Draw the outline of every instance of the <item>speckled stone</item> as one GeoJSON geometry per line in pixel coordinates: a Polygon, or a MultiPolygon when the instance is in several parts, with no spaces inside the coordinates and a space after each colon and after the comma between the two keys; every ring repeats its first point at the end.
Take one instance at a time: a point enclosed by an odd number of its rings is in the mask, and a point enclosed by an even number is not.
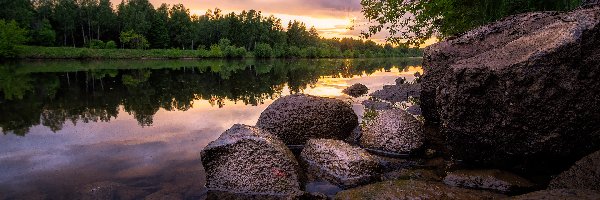
{"type": "Polygon", "coordinates": [[[387,110],[377,111],[377,115],[373,120],[367,121],[362,129],[362,136],[360,139],[360,144],[362,147],[381,151],[385,151],[398,154],[403,154],[410,153],[420,148],[423,144],[423,135],[422,124],[419,122],[411,115],[405,111],[397,109],[387,110]]]}
{"type": "Polygon", "coordinates": [[[385,100],[392,103],[407,101],[410,96],[417,98],[421,97],[420,96],[421,88],[421,84],[411,84],[389,85],[385,85],[382,90],[374,91],[370,96],[374,97],[381,100],[385,100]]]}
{"type": "Polygon", "coordinates": [[[563,172],[558,176],[552,180],[549,187],[553,189],[565,188],[576,189],[588,189],[600,191],[600,150],[585,157],[578,161],[568,170],[563,172]]]}
{"type": "Polygon", "coordinates": [[[489,192],[452,187],[443,184],[438,182],[431,182],[408,180],[397,180],[395,181],[385,181],[351,189],[340,192],[336,195],[335,199],[340,200],[385,199],[414,200],[412,199],[442,199],[446,200],[457,199],[502,199],[506,196],[489,192]]]}
{"type": "Polygon", "coordinates": [[[445,184],[456,187],[461,187],[475,189],[482,189],[491,190],[503,193],[511,193],[523,191],[534,186],[531,182],[519,176],[506,171],[496,170],[457,170],[459,171],[449,172],[443,181],[445,184]]]}
{"type": "Polygon", "coordinates": [[[275,136],[268,132],[255,127],[237,124],[223,133],[218,139],[210,143],[206,146],[201,154],[201,160],[206,172],[206,187],[210,190],[253,195],[269,195],[285,197],[298,195],[300,191],[300,184],[298,178],[298,172],[299,166],[294,156],[284,143],[275,136]]]}
{"type": "Polygon", "coordinates": [[[358,83],[357,83],[347,88],[342,91],[343,93],[353,97],[359,97],[368,93],[369,89],[368,87],[362,84],[358,83]]]}
{"type": "Polygon", "coordinates": [[[335,139],[342,140],[348,137],[358,124],[358,118],[352,109],[351,105],[340,100],[336,99],[312,96],[310,95],[299,94],[286,96],[279,99],[272,103],[261,115],[257,123],[257,127],[264,129],[276,135],[289,145],[304,145],[308,139],[315,138],[335,139]]]}
{"type": "Polygon", "coordinates": [[[530,171],[553,172],[576,160],[597,150],[600,143],[600,105],[600,12],[600,5],[568,12],[531,12],[510,16],[474,29],[459,36],[427,47],[423,57],[424,75],[422,79],[421,106],[425,120],[429,123],[438,122],[450,154],[456,159],[471,165],[509,169],[516,167],[530,171]]]}
{"type": "Polygon", "coordinates": [[[342,141],[327,139],[310,139],[307,143],[301,154],[302,161],[307,165],[309,176],[318,179],[323,179],[344,188],[352,187],[367,183],[371,181],[378,167],[378,161],[366,151],[360,148],[352,146],[342,141]]]}
{"type": "Polygon", "coordinates": [[[592,190],[564,189],[556,189],[554,190],[546,190],[538,191],[514,197],[510,199],[517,200],[600,200],[600,192],[592,190]]]}
{"type": "Polygon", "coordinates": [[[365,106],[366,109],[381,110],[388,110],[393,108],[391,104],[386,102],[370,100],[366,100],[361,103],[361,104],[365,106]]]}

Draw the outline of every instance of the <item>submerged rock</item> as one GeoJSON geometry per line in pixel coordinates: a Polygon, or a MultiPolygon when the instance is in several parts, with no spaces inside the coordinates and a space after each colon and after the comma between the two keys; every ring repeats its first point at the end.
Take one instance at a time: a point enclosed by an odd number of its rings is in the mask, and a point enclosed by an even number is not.
{"type": "Polygon", "coordinates": [[[388,110],[393,108],[391,104],[386,102],[370,100],[366,100],[362,102],[362,105],[364,105],[366,109],[381,110],[388,110]]]}
{"type": "Polygon", "coordinates": [[[342,91],[343,93],[353,97],[359,97],[368,93],[369,89],[368,87],[362,84],[358,83],[355,84],[347,88],[342,91]]]}
{"type": "Polygon", "coordinates": [[[475,189],[482,189],[491,190],[503,193],[510,193],[521,192],[534,186],[531,182],[521,177],[505,171],[497,170],[458,170],[460,171],[449,172],[443,180],[445,184],[456,187],[461,187],[475,189]]]}
{"type": "Polygon", "coordinates": [[[392,85],[388,85],[384,86],[382,90],[379,90],[371,94],[370,96],[393,103],[407,101],[410,96],[417,98],[421,97],[420,96],[421,88],[421,84],[408,84],[392,85]]]}
{"type": "Polygon", "coordinates": [[[557,189],[553,190],[546,190],[538,191],[514,197],[510,199],[517,200],[596,200],[600,199],[600,192],[592,190],[588,190],[566,189],[557,189]]]}
{"type": "Polygon", "coordinates": [[[118,199],[129,200],[138,199],[142,198],[148,194],[142,190],[132,187],[127,186],[123,184],[106,181],[102,182],[98,182],[83,186],[77,190],[77,199],[86,200],[95,200],[118,199]]]}
{"type": "Polygon", "coordinates": [[[439,122],[451,154],[457,159],[473,164],[506,168],[521,166],[530,170],[561,168],[567,163],[592,152],[600,142],[600,97],[600,10],[600,5],[592,8],[576,10],[568,13],[552,12],[537,12],[515,15],[470,31],[457,38],[435,44],[426,49],[424,60],[423,90],[421,94],[421,106],[426,122],[439,122]]]}
{"type": "Polygon", "coordinates": [[[394,180],[408,180],[429,181],[433,181],[437,182],[442,181],[442,179],[434,170],[422,169],[402,169],[394,171],[383,174],[381,178],[383,181],[394,180]]]}
{"type": "Polygon", "coordinates": [[[417,121],[414,117],[405,111],[396,109],[387,110],[377,111],[377,115],[374,119],[367,121],[362,129],[362,135],[360,139],[360,145],[371,150],[387,152],[398,154],[408,154],[420,148],[423,144],[423,132],[421,123],[417,121]]]}
{"type": "Polygon", "coordinates": [[[237,124],[223,133],[217,140],[210,143],[204,149],[201,156],[202,163],[206,172],[206,186],[209,190],[218,191],[222,191],[235,194],[283,196],[287,197],[297,195],[300,191],[300,184],[298,178],[298,172],[299,166],[294,156],[284,143],[275,136],[268,132],[255,127],[237,124]]]}
{"type": "Polygon", "coordinates": [[[373,178],[378,166],[378,161],[366,151],[360,148],[352,146],[342,141],[326,139],[310,139],[307,143],[301,154],[302,161],[306,164],[308,169],[309,179],[322,179],[335,184],[343,188],[347,188],[356,186],[370,182],[373,178]]]}
{"type": "Polygon", "coordinates": [[[405,110],[409,113],[413,115],[422,115],[422,112],[420,106],[416,105],[414,105],[409,107],[405,110]]]}
{"type": "Polygon", "coordinates": [[[261,115],[257,123],[257,127],[264,129],[276,135],[289,145],[304,145],[308,139],[315,138],[337,139],[342,140],[348,137],[358,124],[358,118],[349,104],[337,99],[328,98],[305,95],[289,95],[281,98],[272,103],[261,115]]]}
{"type": "Polygon", "coordinates": [[[380,199],[500,199],[506,196],[484,191],[472,190],[447,186],[438,182],[431,182],[408,180],[398,180],[394,181],[388,181],[376,183],[340,192],[336,195],[335,199],[339,200],[380,199]]]}
{"type": "Polygon", "coordinates": [[[594,153],[583,158],[575,163],[571,168],[566,171],[561,173],[559,176],[552,180],[549,187],[553,189],[563,188],[580,189],[588,189],[600,191],[600,150],[594,153]]]}

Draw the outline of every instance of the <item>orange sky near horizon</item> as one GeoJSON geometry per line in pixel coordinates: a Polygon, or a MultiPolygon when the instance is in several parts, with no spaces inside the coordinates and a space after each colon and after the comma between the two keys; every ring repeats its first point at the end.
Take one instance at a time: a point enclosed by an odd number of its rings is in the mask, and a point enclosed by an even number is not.
{"type": "MultiPolygon", "coordinates": [[[[359,38],[361,31],[368,30],[368,21],[362,16],[361,9],[360,0],[260,0],[190,0],[186,1],[178,0],[148,0],[156,7],[163,3],[171,5],[182,3],[192,14],[203,15],[209,9],[219,8],[226,13],[234,12],[238,13],[244,10],[249,10],[253,9],[261,12],[266,16],[273,15],[278,18],[282,19],[282,22],[285,27],[289,21],[296,20],[303,22],[309,27],[313,26],[318,30],[320,35],[326,38],[331,38],[335,37],[339,38],[348,37],[359,38]],[[355,28],[352,30],[347,28],[351,26],[355,28]]],[[[380,33],[368,38],[374,41],[381,44],[385,43],[385,37],[389,34],[385,33],[380,33]]],[[[111,0],[116,7],[122,0],[111,0]]],[[[428,40],[424,46],[434,43],[437,40],[428,40]]]]}

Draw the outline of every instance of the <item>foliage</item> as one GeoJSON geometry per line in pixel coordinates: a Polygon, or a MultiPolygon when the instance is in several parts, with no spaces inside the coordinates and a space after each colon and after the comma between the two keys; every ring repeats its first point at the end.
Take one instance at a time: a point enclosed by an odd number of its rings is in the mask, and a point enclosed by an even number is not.
{"type": "Polygon", "coordinates": [[[26,38],[27,31],[19,27],[16,21],[10,21],[8,22],[4,20],[0,20],[0,58],[7,57],[13,57],[18,54],[18,50],[17,45],[22,44],[27,41],[27,36],[26,38]]]}
{"type": "Polygon", "coordinates": [[[478,1],[466,0],[420,0],[416,1],[408,0],[361,0],[362,10],[365,17],[375,25],[370,26],[369,31],[363,32],[364,37],[368,37],[385,30],[391,35],[387,39],[391,42],[397,44],[403,43],[417,45],[424,43],[424,41],[433,37],[445,38],[451,36],[463,33],[473,28],[499,19],[506,16],[514,14],[532,11],[563,10],[569,10],[579,6],[582,0],[482,0],[478,1]]]}
{"type": "Polygon", "coordinates": [[[36,24],[32,27],[31,35],[32,41],[35,44],[43,46],[53,46],[55,42],[56,38],[56,34],[52,27],[52,26],[49,21],[50,20],[45,19],[36,24]]]}
{"type": "Polygon", "coordinates": [[[116,43],[115,42],[111,40],[111,41],[106,42],[105,47],[105,49],[116,49],[117,47],[116,43]]]}
{"type": "Polygon", "coordinates": [[[145,49],[149,47],[149,44],[146,38],[142,35],[138,34],[131,30],[126,32],[122,32],[120,38],[120,42],[125,46],[129,48],[136,49],[145,49]]]}
{"type": "Polygon", "coordinates": [[[273,52],[271,47],[269,44],[261,43],[257,45],[256,44],[256,48],[254,52],[255,56],[255,57],[262,58],[268,58],[272,57],[273,52]]]}
{"type": "Polygon", "coordinates": [[[94,39],[92,41],[91,39],[88,45],[88,48],[97,49],[102,49],[106,48],[106,44],[103,41],[94,39]]]}

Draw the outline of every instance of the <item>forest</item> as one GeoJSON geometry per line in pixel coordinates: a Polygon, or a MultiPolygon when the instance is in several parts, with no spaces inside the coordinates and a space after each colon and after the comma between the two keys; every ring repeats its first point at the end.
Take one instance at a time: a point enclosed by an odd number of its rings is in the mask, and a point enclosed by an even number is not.
{"type": "MultiPolygon", "coordinates": [[[[115,6],[108,0],[1,0],[0,5],[0,57],[53,58],[98,58],[109,57],[116,53],[104,49],[164,49],[170,51],[158,51],[158,54],[175,54],[161,57],[226,57],[230,58],[253,57],[267,58],[280,57],[332,58],[421,56],[421,50],[404,45],[381,45],[369,40],[346,38],[334,38],[328,39],[320,37],[316,29],[298,21],[285,22],[273,16],[265,16],[259,11],[251,10],[238,13],[224,13],[219,9],[209,10],[203,15],[194,15],[182,4],[171,5],[163,4],[156,7],[147,0],[125,0],[115,6]],[[94,50],[82,52],[81,47],[94,50]],[[193,54],[182,50],[194,50],[193,54]],[[38,48],[38,46],[49,47],[54,48],[38,48]]],[[[140,51],[126,51],[126,53],[141,54],[140,51]]]]}

